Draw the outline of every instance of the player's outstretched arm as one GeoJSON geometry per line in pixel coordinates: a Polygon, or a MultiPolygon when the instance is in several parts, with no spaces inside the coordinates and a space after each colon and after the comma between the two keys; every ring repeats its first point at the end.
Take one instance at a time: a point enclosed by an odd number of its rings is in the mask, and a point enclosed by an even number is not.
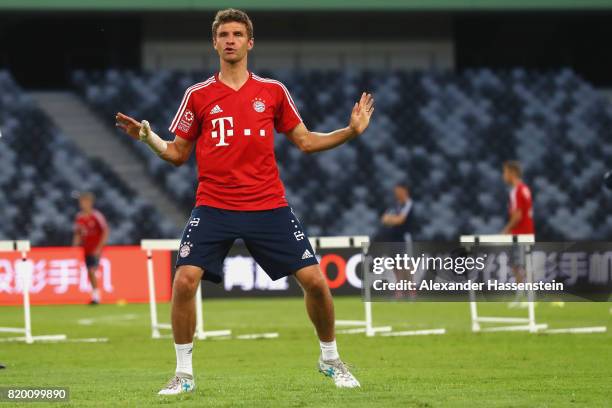
{"type": "Polygon", "coordinates": [[[364,92],[359,100],[353,107],[349,123],[347,127],[327,133],[312,132],[307,129],[305,125],[301,123],[293,129],[286,134],[293,143],[297,145],[303,152],[312,153],[331,149],[344,143],[354,138],[364,132],[368,125],[374,109],[374,100],[372,95],[364,92]]]}
{"type": "Polygon", "coordinates": [[[151,130],[149,123],[145,120],[139,122],[132,118],[120,112],[116,114],[116,127],[122,130],[134,139],[139,140],[146,144],[162,159],[178,166],[184,163],[189,159],[194,143],[183,138],[177,137],[171,142],[161,139],[156,133],[151,130]]]}
{"type": "Polygon", "coordinates": [[[80,246],[81,244],[81,239],[80,232],[79,234],[76,230],[73,235],[72,245],[75,246],[80,246]]]}

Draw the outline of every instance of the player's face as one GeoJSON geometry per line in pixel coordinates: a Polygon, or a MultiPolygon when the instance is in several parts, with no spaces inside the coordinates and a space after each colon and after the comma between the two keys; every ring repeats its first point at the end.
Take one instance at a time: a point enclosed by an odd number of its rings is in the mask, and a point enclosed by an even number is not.
{"type": "Polygon", "coordinates": [[[508,168],[507,167],[503,167],[503,172],[502,176],[505,183],[511,186],[513,177],[513,172],[508,168]]]}
{"type": "Polygon", "coordinates": [[[400,202],[404,202],[406,201],[408,197],[408,193],[406,189],[402,187],[395,187],[394,190],[394,195],[397,201],[400,202]]]}
{"type": "Polygon", "coordinates": [[[79,200],[79,205],[82,211],[87,212],[92,210],[93,208],[93,200],[89,197],[81,197],[79,200]]]}
{"type": "Polygon", "coordinates": [[[241,61],[246,57],[248,51],[252,49],[254,43],[253,39],[249,39],[246,26],[244,24],[237,22],[228,22],[219,26],[217,30],[216,36],[214,39],[213,44],[219,55],[225,62],[234,63],[241,61]]]}

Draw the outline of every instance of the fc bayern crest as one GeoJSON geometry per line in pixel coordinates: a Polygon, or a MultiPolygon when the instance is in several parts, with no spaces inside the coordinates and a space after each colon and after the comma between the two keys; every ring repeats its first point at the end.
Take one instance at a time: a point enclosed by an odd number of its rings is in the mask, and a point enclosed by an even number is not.
{"type": "Polygon", "coordinates": [[[193,244],[187,242],[181,246],[179,253],[180,257],[184,258],[188,256],[190,254],[190,250],[193,245],[193,244]]]}
{"type": "Polygon", "coordinates": [[[254,110],[259,113],[260,113],[264,112],[266,107],[265,102],[263,99],[259,98],[255,98],[252,105],[254,110]]]}

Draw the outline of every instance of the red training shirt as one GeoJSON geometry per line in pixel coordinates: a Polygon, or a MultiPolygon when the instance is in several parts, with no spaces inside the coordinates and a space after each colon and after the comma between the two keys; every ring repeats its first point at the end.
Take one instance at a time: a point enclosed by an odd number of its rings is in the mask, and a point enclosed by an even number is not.
{"type": "Polygon", "coordinates": [[[74,227],[76,233],[81,237],[81,245],[84,249],[85,255],[92,255],[100,243],[104,232],[108,229],[107,223],[105,217],[98,210],[93,210],[90,214],[86,214],[79,212],[76,217],[74,227]]]}
{"type": "Polygon", "coordinates": [[[509,213],[511,214],[517,209],[521,209],[521,218],[517,224],[511,229],[511,234],[515,235],[518,234],[535,234],[533,218],[532,198],[530,190],[528,186],[521,182],[510,191],[509,200],[509,213]]]}
{"type": "Polygon", "coordinates": [[[239,90],[234,90],[220,81],[216,75],[187,89],[176,115],[169,128],[176,136],[195,142],[199,182],[196,195],[196,206],[205,205],[223,209],[249,211],[272,209],[287,206],[284,187],[280,179],[274,152],[274,130],[280,133],[286,133],[302,122],[296,106],[285,86],[278,81],[261,78],[249,72],[249,78],[239,90]]]}

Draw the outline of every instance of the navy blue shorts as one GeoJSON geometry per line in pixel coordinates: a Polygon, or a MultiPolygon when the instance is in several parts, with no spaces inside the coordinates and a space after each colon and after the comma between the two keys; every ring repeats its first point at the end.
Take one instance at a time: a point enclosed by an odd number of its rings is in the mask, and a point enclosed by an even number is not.
{"type": "Polygon", "coordinates": [[[94,255],[86,255],[85,258],[85,263],[88,269],[89,268],[97,268],[99,265],[99,257],[94,255]]]}
{"type": "Polygon", "coordinates": [[[195,207],[182,235],[176,266],[192,265],[204,268],[204,279],[217,283],[222,282],[224,260],[236,239],[242,239],[251,255],[273,281],[292,274],[304,267],[319,264],[309,240],[300,222],[288,206],[264,211],[233,211],[204,206],[195,207]]]}

